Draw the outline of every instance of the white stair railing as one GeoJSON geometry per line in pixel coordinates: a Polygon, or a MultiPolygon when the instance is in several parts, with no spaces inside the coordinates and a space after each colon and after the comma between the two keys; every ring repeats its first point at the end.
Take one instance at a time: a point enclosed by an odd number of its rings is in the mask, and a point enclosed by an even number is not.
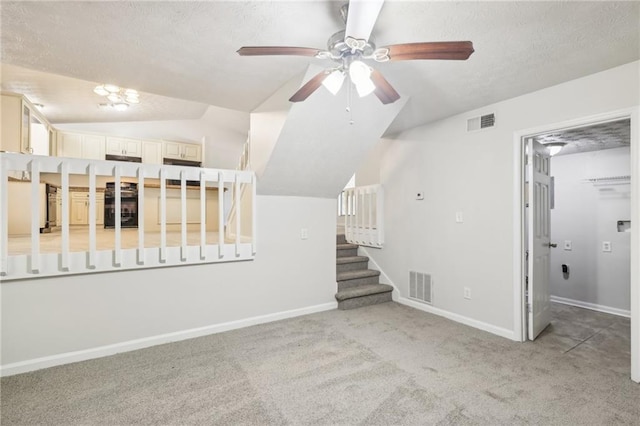
{"type": "MultiPolygon", "coordinates": [[[[227,243],[224,238],[224,227],[218,227],[219,240],[211,244],[206,241],[207,219],[207,187],[218,187],[218,216],[222,225],[225,209],[223,193],[232,182],[235,186],[255,183],[255,173],[248,171],[237,171],[110,161],[0,153],[0,277],[2,281],[60,275],[178,265],[247,260],[254,259],[256,243],[256,202],[252,200],[250,212],[245,212],[244,221],[250,220],[252,231],[251,237],[227,243]],[[109,250],[98,249],[96,242],[96,180],[98,176],[113,179],[116,192],[116,212],[120,212],[120,183],[123,178],[138,180],[138,213],[139,223],[136,248],[123,248],[120,215],[115,213],[114,245],[109,250]],[[58,174],[62,196],[60,247],[58,253],[42,252],[40,246],[40,204],[46,202],[41,195],[40,187],[42,174],[58,174]],[[9,203],[8,190],[10,179],[19,180],[12,176],[28,177],[30,191],[23,196],[28,197],[33,210],[23,214],[31,216],[30,229],[30,254],[10,254],[9,203]],[[89,239],[88,251],[72,251],[70,247],[70,178],[72,174],[85,176],[88,183],[89,239]],[[160,244],[156,247],[145,247],[145,181],[154,180],[160,185],[159,206],[160,244]],[[167,179],[180,180],[180,242],[178,246],[167,246],[167,179]],[[186,208],[187,179],[199,181],[200,242],[196,245],[188,245],[186,208]]],[[[239,209],[233,218],[238,229],[245,227],[239,209]]]]}
{"type": "Polygon", "coordinates": [[[339,200],[339,207],[341,212],[345,217],[345,237],[348,242],[360,245],[381,248],[384,243],[384,192],[381,184],[370,185],[345,189],[341,194],[339,200]]]}
{"type": "MultiPolygon", "coordinates": [[[[243,238],[243,234],[251,234],[255,232],[255,228],[252,223],[248,226],[244,227],[244,231],[239,228],[239,224],[236,218],[241,217],[243,208],[251,208],[251,201],[255,199],[256,194],[255,175],[251,184],[241,183],[232,185],[231,190],[231,206],[225,231],[226,238],[238,240],[243,238]],[[251,190],[251,198],[249,199],[246,193],[249,187],[251,190]]],[[[243,150],[236,170],[241,171],[247,171],[251,169],[250,160],[250,140],[248,136],[247,140],[243,146],[243,150]]]]}

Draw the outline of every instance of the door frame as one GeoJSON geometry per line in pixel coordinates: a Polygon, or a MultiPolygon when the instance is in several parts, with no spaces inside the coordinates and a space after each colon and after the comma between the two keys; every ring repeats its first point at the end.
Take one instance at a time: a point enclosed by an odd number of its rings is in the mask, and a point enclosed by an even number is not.
{"type": "Polygon", "coordinates": [[[513,190],[514,195],[513,212],[514,223],[513,258],[514,267],[513,286],[513,324],[514,340],[523,342],[527,339],[526,326],[525,274],[526,276],[524,238],[526,229],[524,200],[525,176],[525,139],[543,133],[582,127],[590,125],[623,119],[630,119],[631,192],[631,220],[632,224],[630,253],[631,263],[630,285],[631,337],[631,379],[640,383],[640,228],[640,145],[639,108],[635,107],[539,126],[514,132],[513,143],[514,143],[513,160],[515,177],[513,190]]]}

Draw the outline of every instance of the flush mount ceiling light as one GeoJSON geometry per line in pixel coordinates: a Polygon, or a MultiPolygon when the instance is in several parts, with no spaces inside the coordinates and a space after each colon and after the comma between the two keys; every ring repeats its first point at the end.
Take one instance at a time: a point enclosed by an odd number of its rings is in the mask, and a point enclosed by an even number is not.
{"type": "Polygon", "coordinates": [[[553,143],[548,143],[543,145],[548,148],[550,156],[553,156],[559,153],[562,149],[568,143],[562,142],[551,142],[553,143]]]}
{"type": "Polygon", "coordinates": [[[98,106],[102,109],[113,109],[117,111],[126,111],[131,104],[139,104],[139,94],[135,89],[122,88],[118,86],[110,84],[103,84],[95,87],[94,89],[94,93],[107,98],[110,102],[109,104],[101,104],[98,106]]]}

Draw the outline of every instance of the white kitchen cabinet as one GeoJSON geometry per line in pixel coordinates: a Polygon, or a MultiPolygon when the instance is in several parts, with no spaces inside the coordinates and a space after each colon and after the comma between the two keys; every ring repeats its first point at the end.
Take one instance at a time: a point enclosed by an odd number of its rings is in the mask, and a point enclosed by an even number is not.
{"type": "Polygon", "coordinates": [[[58,132],[58,156],[63,157],[80,158],[87,159],[104,160],[105,156],[105,136],[63,132],[58,132]]]}
{"type": "Polygon", "coordinates": [[[136,139],[125,138],[117,137],[106,137],[106,154],[111,155],[125,156],[132,157],[141,157],[142,153],[142,144],[140,140],[136,139]]]}
{"type": "Polygon", "coordinates": [[[176,159],[199,162],[201,161],[202,153],[201,146],[197,144],[193,144],[185,143],[164,141],[164,150],[163,154],[164,158],[176,159]]]}
{"type": "Polygon", "coordinates": [[[50,150],[51,146],[49,138],[49,133],[50,125],[47,121],[32,104],[21,95],[8,93],[1,94],[0,107],[2,113],[0,116],[1,121],[0,132],[0,151],[17,152],[40,155],[50,155],[50,150]]]}
{"type": "Polygon", "coordinates": [[[141,144],[142,148],[142,163],[153,164],[163,164],[162,155],[162,143],[160,142],[145,140],[143,140],[141,144]]]}
{"type": "MultiPolygon", "coordinates": [[[[85,225],[89,224],[89,192],[72,192],[71,194],[70,225],[85,225]]],[[[104,225],[104,193],[96,193],[96,225],[104,225]]]]}

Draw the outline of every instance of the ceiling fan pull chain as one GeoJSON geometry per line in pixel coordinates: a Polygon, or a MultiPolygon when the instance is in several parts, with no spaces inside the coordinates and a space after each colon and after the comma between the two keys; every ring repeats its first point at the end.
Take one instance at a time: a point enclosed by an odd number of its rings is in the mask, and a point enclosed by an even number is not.
{"type": "Polygon", "coordinates": [[[352,125],[354,124],[353,116],[351,108],[352,98],[352,84],[348,84],[348,95],[346,111],[349,115],[349,124],[352,125]]]}

